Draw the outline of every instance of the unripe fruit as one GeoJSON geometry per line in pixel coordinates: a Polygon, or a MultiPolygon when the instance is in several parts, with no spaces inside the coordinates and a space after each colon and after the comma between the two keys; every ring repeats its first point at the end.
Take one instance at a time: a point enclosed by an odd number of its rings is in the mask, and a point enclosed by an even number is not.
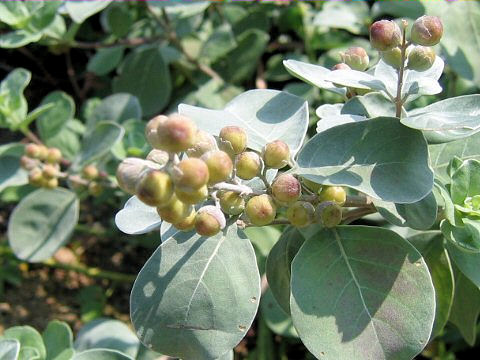
{"type": "Polygon", "coordinates": [[[245,207],[245,203],[244,199],[239,195],[241,194],[231,191],[221,191],[218,196],[220,201],[220,205],[223,212],[230,215],[239,215],[244,211],[245,207]]]}
{"type": "Polygon", "coordinates": [[[61,151],[57,148],[49,148],[47,152],[46,162],[52,164],[54,164],[59,163],[62,157],[62,155],[61,151]]]}
{"type": "Polygon", "coordinates": [[[88,180],[94,180],[98,178],[99,174],[99,172],[96,166],[92,165],[87,165],[89,166],[84,167],[82,171],[83,177],[88,180]]]}
{"type": "Polygon", "coordinates": [[[288,208],[286,214],[288,219],[293,226],[299,227],[303,227],[307,226],[313,222],[315,218],[315,210],[314,206],[310,203],[305,201],[297,201],[292,205],[288,208]]]}
{"type": "Polygon", "coordinates": [[[130,194],[135,194],[135,189],[137,184],[144,172],[150,169],[155,169],[157,164],[149,161],[137,158],[127,158],[122,161],[118,167],[116,172],[116,176],[118,183],[119,187],[126,192],[130,194]]]}
{"type": "Polygon", "coordinates": [[[369,57],[364,48],[360,47],[350,47],[345,53],[341,53],[344,62],[350,67],[354,70],[361,71],[366,70],[369,64],[369,57]]]}
{"type": "Polygon", "coordinates": [[[204,154],[212,150],[217,150],[217,145],[216,141],[214,137],[208,133],[202,130],[198,130],[196,136],[195,144],[190,148],[186,152],[189,157],[200,158],[204,154]]]}
{"type": "Polygon", "coordinates": [[[36,167],[37,163],[37,161],[25,155],[22,155],[20,159],[20,165],[23,169],[27,170],[31,170],[36,167]]]}
{"type": "Polygon", "coordinates": [[[88,190],[89,194],[95,197],[100,196],[103,191],[103,186],[97,182],[90,182],[88,186],[88,190]]]}
{"type": "Polygon", "coordinates": [[[176,186],[177,187],[185,191],[191,191],[196,190],[202,187],[207,184],[209,177],[209,173],[207,165],[204,161],[196,158],[188,158],[181,161],[173,167],[172,178],[176,186]]]}
{"type": "Polygon", "coordinates": [[[277,140],[270,143],[266,144],[263,150],[263,159],[266,166],[271,168],[280,169],[287,165],[290,157],[290,151],[288,145],[284,142],[280,140],[277,140]]]}
{"type": "Polygon", "coordinates": [[[424,46],[432,46],[438,44],[443,34],[443,25],[439,17],[433,16],[424,15],[416,20],[413,25],[411,31],[411,41],[416,44],[424,46]]]}
{"type": "Polygon", "coordinates": [[[272,194],[275,201],[282,205],[288,205],[293,203],[298,200],[301,195],[301,184],[293,175],[289,174],[282,174],[275,179],[272,185],[272,194]]]}
{"type": "Polygon", "coordinates": [[[169,158],[169,154],[162,150],[154,149],[149,152],[149,153],[145,159],[156,163],[160,165],[164,165],[168,162],[169,158]]]}
{"type": "Polygon", "coordinates": [[[172,179],[168,173],[158,170],[151,170],[144,174],[136,186],[136,190],[135,192],[137,196],[141,201],[150,206],[162,206],[167,204],[172,197],[174,189],[172,179]]]}
{"type": "Polygon", "coordinates": [[[210,151],[202,156],[201,158],[206,164],[208,168],[209,178],[208,184],[215,184],[227,180],[231,176],[233,169],[233,164],[231,159],[229,155],[223,151],[217,150],[213,150],[215,151],[210,151]]]}
{"type": "Polygon", "coordinates": [[[395,48],[380,53],[382,60],[389,65],[396,69],[400,69],[402,62],[401,49],[398,47],[393,47],[395,48]]]}
{"type": "Polygon", "coordinates": [[[173,224],[178,230],[185,231],[190,231],[194,229],[195,225],[196,212],[195,211],[193,207],[190,214],[180,222],[173,224]]]}
{"type": "Polygon", "coordinates": [[[386,51],[391,49],[400,45],[402,40],[402,34],[399,26],[394,21],[386,20],[381,20],[373,23],[370,28],[370,40],[372,47],[380,51],[386,51]]]}
{"type": "Polygon", "coordinates": [[[47,165],[44,165],[42,173],[43,177],[47,179],[51,179],[57,177],[58,175],[58,170],[54,165],[50,164],[45,164],[47,165]]]}
{"type": "Polygon", "coordinates": [[[157,135],[157,129],[160,123],[164,121],[168,120],[168,117],[164,115],[158,115],[147,122],[145,129],[145,136],[147,140],[147,141],[153,148],[157,149],[161,147],[160,141],[157,135]]]}
{"type": "Polygon", "coordinates": [[[29,183],[34,186],[41,186],[43,182],[44,178],[43,179],[42,171],[38,167],[31,170],[28,175],[29,183]]]}
{"type": "Polygon", "coordinates": [[[179,223],[186,219],[192,212],[193,206],[184,203],[176,198],[175,194],[169,203],[161,207],[157,207],[157,212],[162,219],[163,220],[172,224],[179,223]]]}
{"type": "Polygon", "coordinates": [[[413,50],[409,53],[408,60],[408,67],[409,69],[421,72],[425,71],[431,68],[435,62],[436,56],[435,51],[430,47],[419,46],[415,46],[413,50]]]}
{"type": "Polygon", "coordinates": [[[46,188],[50,189],[54,189],[58,187],[58,179],[56,178],[52,178],[50,179],[44,179],[43,186],[46,188]]]}
{"type": "Polygon", "coordinates": [[[272,197],[266,194],[255,196],[248,200],[245,208],[245,212],[248,218],[253,225],[260,226],[268,225],[275,219],[276,215],[276,206],[274,202],[272,197]]]}
{"type": "Polygon", "coordinates": [[[330,201],[324,202],[319,204],[316,210],[316,214],[319,222],[326,228],[331,228],[336,226],[341,223],[342,217],[342,209],[337,203],[330,201]]]}
{"type": "Polygon", "coordinates": [[[320,202],[331,201],[335,202],[341,206],[343,206],[346,201],[346,192],[343,187],[339,186],[323,186],[321,191],[320,192],[318,197],[320,202]]]}
{"type": "Polygon", "coordinates": [[[39,145],[32,143],[30,143],[25,146],[25,155],[32,158],[39,158],[40,152],[41,152],[40,147],[39,145]]]}
{"type": "Polygon", "coordinates": [[[332,71],[339,70],[351,70],[351,67],[344,63],[339,63],[335,65],[331,68],[332,71]]]}
{"type": "Polygon", "coordinates": [[[168,117],[168,119],[159,121],[156,130],[156,135],[155,148],[157,148],[168,152],[175,153],[185,151],[190,148],[195,144],[197,129],[197,127],[191,119],[185,116],[178,114],[173,114],[168,117]]]}
{"type": "Polygon", "coordinates": [[[260,157],[257,153],[253,152],[243,152],[237,156],[236,163],[236,172],[237,176],[244,180],[248,180],[252,179],[258,175],[262,169],[262,162],[260,157]]]}
{"type": "Polygon", "coordinates": [[[39,153],[37,157],[39,159],[43,161],[46,160],[46,159],[48,155],[48,148],[46,146],[42,145],[38,145],[39,153]]]}
{"type": "Polygon", "coordinates": [[[233,150],[233,154],[238,154],[242,152],[246,149],[247,143],[247,135],[245,131],[241,128],[237,126],[228,126],[223,128],[222,128],[219,135],[219,139],[223,142],[225,142],[230,145],[233,150]]]}
{"type": "Polygon", "coordinates": [[[208,205],[203,207],[198,210],[195,220],[195,228],[198,234],[205,236],[213,236],[215,235],[226,226],[226,222],[225,217],[221,211],[216,207],[212,205],[208,205]]]}
{"type": "Polygon", "coordinates": [[[198,189],[190,191],[185,191],[177,187],[175,189],[175,194],[178,199],[184,203],[193,205],[194,204],[200,203],[206,200],[208,196],[208,189],[206,185],[204,185],[204,186],[198,189]]]}

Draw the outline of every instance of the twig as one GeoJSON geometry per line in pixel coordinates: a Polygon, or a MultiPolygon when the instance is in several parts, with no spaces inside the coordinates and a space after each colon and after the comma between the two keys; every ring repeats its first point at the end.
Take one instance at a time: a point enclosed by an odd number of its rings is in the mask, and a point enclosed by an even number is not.
{"type": "Polygon", "coordinates": [[[82,93],[76,79],[76,75],[72,62],[71,57],[70,50],[68,50],[65,55],[67,70],[67,74],[68,76],[74,91],[78,99],[83,100],[82,93]]]}
{"type": "Polygon", "coordinates": [[[346,225],[351,223],[352,222],[365,216],[377,212],[377,211],[374,207],[370,207],[368,208],[358,208],[348,211],[343,214],[343,217],[342,224],[346,225]]]}
{"type": "Polygon", "coordinates": [[[139,38],[121,39],[111,43],[97,42],[85,42],[77,41],[73,42],[70,46],[74,48],[85,49],[97,49],[108,48],[118,46],[125,46],[132,47],[158,42],[164,38],[160,36],[155,37],[147,38],[139,38]]]}
{"type": "Polygon", "coordinates": [[[406,40],[406,31],[407,23],[404,19],[402,22],[403,27],[402,32],[401,58],[401,65],[398,74],[397,89],[397,93],[395,102],[396,108],[396,117],[401,118],[402,113],[403,101],[401,92],[402,92],[404,72],[405,66],[405,58],[407,45],[406,40]]]}
{"type": "Polygon", "coordinates": [[[347,207],[371,207],[373,203],[371,198],[367,196],[355,195],[347,195],[345,204],[342,206],[347,207]]]}

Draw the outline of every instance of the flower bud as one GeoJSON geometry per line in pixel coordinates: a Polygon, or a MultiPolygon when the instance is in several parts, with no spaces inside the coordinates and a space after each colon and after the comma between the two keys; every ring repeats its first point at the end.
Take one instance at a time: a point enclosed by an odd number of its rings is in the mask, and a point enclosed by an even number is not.
{"type": "Polygon", "coordinates": [[[318,220],[323,226],[327,228],[331,228],[339,225],[342,219],[342,208],[336,203],[332,201],[326,201],[328,202],[323,202],[318,205],[316,211],[316,215],[318,220]]]}
{"type": "Polygon", "coordinates": [[[246,205],[245,212],[247,216],[251,223],[257,226],[262,226],[270,224],[274,220],[276,216],[276,206],[274,202],[272,197],[266,194],[255,196],[249,199],[246,205]]]}
{"type": "Polygon", "coordinates": [[[200,158],[204,154],[212,150],[217,150],[217,144],[215,138],[210,134],[202,130],[198,130],[196,135],[196,139],[194,145],[186,151],[187,155],[191,158],[200,158]]]}
{"type": "Polygon", "coordinates": [[[158,115],[147,122],[145,129],[145,136],[147,140],[148,143],[155,149],[157,149],[161,147],[161,145],[159,139],[157,135],[157,129],[160,123],[165,121],[168,120],[168,117],[164,115],[158,115]]]}
{"type": "Polygon", "coordinates": [[[241,128],[237,126],[226,126],[220,130],[219,138],[223,144],[225,142],[230,145],[234,155],[241,153],[246,149],[247,143],[247,135],[245,131],[241,128]]]}
{"type": "Polygon", "coordinates": [[[272,185],[272,194],[275,201],[281,205],[289,205],[297,201],[301,195],[301,184],[293,175],[289,174],[282,174],[275,179],[272,185]]]}
{"type": "Polygon", "coordinates": [[[389,65],[396,69],[400,69],[402,62],[401,50],[400,47],[395,47],[391,49],[386,51],[380,52],[380,55],[383,61],[389,65]]]}
{"type": "Polygon", "coordinates": [[[350,47],[347,51],[341,54],[342,58],[346,65],[347,65],[354,70],[361,71],[366,70],[369,64],[369,57],[364,48],[360,47],[350,47]]]}
{"type": "Polygon", "coordinates": [[[244,210],[245,206],[245,200],[239,195],[241,194],[231,191],[221,191],[218,196],[220,201],[220,205],[223,212],[230,215],[237,215],[241,214],[244,210]]]}
{"type": "Polygon", "coordinates": [[[178,199],[173,195],[170,201],[165,205],[161,207],[157,207],[157,212],[162,219],[163,220],[172,224],[177,224],[181,222],[187,218],[192,212],[193,206],[184,203],[178,199]]]}
{"type": "Polygon", "coordinates": [[[198,189],[202,187],[207,184],[209,177],[209,173],[208,168],[206,164],[203,160],[196,158],[188,158],[181,161],[173,167],[172,176],[175,186],[185,191],[190,191],[198,189]]]}
{"type": "Polygon", "coordinates": [[[42,174],[44,178],[49,179],[50,179],[54,178],[58,176],[58,171],[57,167],[51,164],[47,164],[43,166],[42,174]]]}
{"type": "Polygon", "coordinates": [[[197,127],[191,119],[185,116],[178,114],[173,114],[168,117],[168,119],[159,121],[156,130],[156,148],[162,150],[172,153],[175,153],[185,151],[190,148],[195,144],[197,129],[197,127]]]}
{"type": "Polygon", "coordinates": [[[169,154],[162,150],[154,149],[149,152],[149,153],[145,159],[156,163],[162,166],[166,164],[168,162],[169,158],[169,154]]]}
{"type": "Polygon", "coordinates": [[[208,205],[199,209],[196,216],[195,221],[195,228],[198,234],[205,236],[212,236],[216,235],[219,231],[225,228],[226,224],[226,220],[224,215],[221,210],[216,207],[212,205],[208,205]]]}
{"type": "Polygon", "coordinates": [[[206,153],[201,158],[206,164],[208,168],[209,178],[208,184],[212,185],[226,180],[231,176],[233,169],[233,164],[231,159],[229,155],[223,151],[219,150],[214,150],[206,153]]]}
{"type": "Polygon", "coordinates": [[[299,227],[303,227],[307,226],[313,222],[315,218],[315,210],[314,206],[310,203],[305,201],[297,201],[292,205],[288,208],[286,214],[288,219],[293,226],[299,227]]]}
{"type": "Polygon", "coordinates": [[[93,181],[91,182],[90,182],[88,186],[88,190],[89,194],[95,197],[99,196],[102,194],[103,190],[103,186],[97,182],[93,181]]]}
{"type": "Polygon", "coordinates": [[[413,25],[411,31],[411,41],[416,44],[424,46],[432,46],[438,44],[443,34],[443,25],[439,17],[433,16],[424,15],[416,20],[413,25]]]}
{"type": "Polygon", "coordinates": [[[284,142],[280,140],[277,140],[270,143],[266,144],[264,148],[262,153],[264,162],[266,166],[271,168],[280,169],[284,167],[288,164],[290,156],[290,151],[288,145],[284,142]]]}
{"type": "Polygon", "coordinates": [[[157,164],[149,161],[137,158],[127,158],[122,161],[118,167],[116,172],[116,176],[118,183],[119,187],[126,192],[130,194],[135,194],[135,189],[138,182],[144,172],[150,169],[156,169],[157,164]]]}
{"type": "Polygon", "coordinates": [[[26,155],[31,158],[38,159],[41,151],[40,146],[34,143],[30,143],[26,145],[24,150],[25,154],[26,155]]]}
{"type": "Polygon", "coordinates": [[[177,223],[173,224],[178,230],[185,231],[190,231],[194,229],[195,225],[196,212],[194,208],[192,206],[190,214],[181,221],[177,223]]]}
{"type": "Polygon", "coordinates": [[[391,49],[400,45],[402,41],[402,35],[400,27],[394,21],[386,20],[381,20],[373,23],[370,28],[370,40],[372,47],[380,51],[386,51],[391,49]]]}
{"type": "Polygon", "coordinates": [[[206,200],[208,196],[208,189],[206,185],[205,185],[201,187],[201,188],[189,191],[186,191],[177,187],[175,189],[175,194],[178,199],[183,202],[187,204],[191,204],[191,205],[200,203],[206,200]]]}
{"type": "Polygon", "coordinates": [[[162,206],[167,204],[171,199],[174,189],[172,180],[169,174],[160,170],[150,170],[143,175],[136,186],[135,192],[137,196],[141,201],[150,206],[162,206]]]}
{"type": "Polygon", "coordinates": [[[341,206],[343,206],[346,201],[346,193],[343,187],[339,186],[325,186],[327,185],[323,186],[320,192],[318,197],[320,202],[332,201],[340,205],[341,206]]]}
{"type": "Polygon", "coordinates": [[[82,174],[85,179],[90,180],[94,180],[98,178],[99,174],[99,172],[96,166],[92,165],[87,165],[89,166],[84,167],[82,171],[82,174]]]}
{"type": "Polygon", "coordinates": [[[37,161],[28,156],[24,155],[22,155],[20,159],[20,165],[23,169],[27,170],[31,170],[37,166],[37,161]]]}
{"type": "Polygon", "coordinates": [[[339,63],[335,65],[331,68],[332,71],[339,70],[351,70],[351,67],[344,63],[339,63]]]}
{"type": "Polygon", "coordinates": [[[262,162],[260,157],[257,153],[253,152],[243,152],[237,156],[236,163],[236,172],[237,176],[244,180],[248,180],[252,179],[258,175],[262,169],[262,162]]]}
{"type": "Polygon", "coordinates": [[[59,163],[62,157],[62,155],[61,151],[57,148],[49,148],[47,151],[46,162],[52,164],[54,164],[59,163]]]}
{"type": "Polygon", "coordinates": [[[427,70],[431,68],[435,62],[436,56],[435,51],[430,47],[419,46],[415,46],[413,50],[409,53],[408,60],[408,68],[412,70],[422,72],[427,70]]]}

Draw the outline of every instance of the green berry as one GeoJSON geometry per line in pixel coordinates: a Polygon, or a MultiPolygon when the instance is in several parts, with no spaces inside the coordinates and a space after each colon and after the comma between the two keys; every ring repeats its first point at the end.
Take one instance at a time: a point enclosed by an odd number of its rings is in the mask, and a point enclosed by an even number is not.
{"type": "Polygon", "coordinates": [[[400,69],[402,62],[401,50],[400,47],[395,47],[391,49],[386,51],[381,52],[380,55],[383,61],[389,65],[396,69],[400,69]]]}
{"type": "Polygon", "coordinates": [[[369,64],[369,57],[364,48],[360,47],[351,47],[341,54],[342,58],[346,65],[347,65],[354,70],[363,71],[367,69],[369,64]]]}
{"type": "Polygon", "coordinates": [[[164,121],[168,120],[168,117],[164,115],[158,115],[147,122],[145,129],[145,136],[147,140],[148,143],[155,149],[160,149],[161,147],[160,141],[157,135],[157,129],[160,123],[164,122],[164,121]]]}
{"type": "Polygon", "coordinates": [[[52,178],[50,179],[44,179],[43,187],[47,188],[48,189],[54,189],[58,187],[58,179],[56,178],[52,178]]]}
{"type": "Polygon", "coordinates": [[[103,186],[97,182],[93,181],[91,182],[90,182],[88,186],[88,190],[89,194],[95,197],[99,196],[102,194],[103,190],[103,186]]]}
{"type": "Polygon", "coordinates": [[[196,136],[195,142],[193,146],[186,151],[187,155],[191,158],[200,158],[204,154],[208,152],[208,151],[217,150],[217,145],[216,141],[214,137],[208,133],[202,130],[198,130],[196,136]]]}
{"type": "Polygon", "coordinates": [[[223,151],[219,150],[214,150],[206,153],[201,158],[206,164],[208,168],[209,178],[208,182],[210,185],[225,181],[231,176],[233,169],[233,164],[231,159],[229,155],[223,151]]]}
{"type": "Polygon", "coordinates": [[[26,145],[24,150],[25,154],[26,155],[31,158],[38,159],[40,155],[41,150],[39,145],[32,143],[30,143],[26,145]]]}
{"type": "Polygon", "coordinates": [[[155,148],[169,152],[174,153],[185,151],[195,145],[197,127],[191,119],[185,116],[178,114],[173,114],[166,119],[162,118],[158,123],[156,130],[156,134],[150,136],[155,136],[155,148]]]}
{"type": "Polygon", "coordinates": [[[213,236],[215,235],[226,226],[226,219],[221,210],[216,207],[212,205],[208,205],[199,209],[196,216],[195,221],[195,229],[197,233],[203,236],[213,236]]]}
{"type": "Polygon", "coordinates": [[[343,187],[339,186],[325,186],[327,185],[323,186],[320,192],[318,197],[320,202],[331,201],[332,201],[342,206],[345,204],[346,200],[346,192],[343,187]]]}
{"type": "Polygon", "coordinates": [[[301,184],[293,175],[289,174],[282,174],[277,177],[274,181],[272,185],[272,194],[275,201],[281,205],[287,206],[297,201],[301,195],[301,184]]]}
{"type": "Polygon", "coordinates": [[[443,25],[439,17],[433,16],[424,15],[416,20],[413,25],[411,31],[411,41],[416,44],[424,46],[432,46],[438,44],[443,34],[443,25]]]}
{"type": "Polygon", "coordinates": [[[206,163],[202,160],[197,158],[188,158],[181,161],[173,167],[172,176],[175,186],[185,191],[190,191],[198,189],[202,187],[207,184],[209,177],[209,170],[206,163]]]}
{"type": "Polygon", "coordinates": [[[60,150],[57,148],[49,148],[47,151],[46,162],[51,164],[55,164],[59,163],[62,158],[62,154],[60,150]]]}
{"type": "Polygon", "coordinates": [[[286,214],[288,219],[293,226],[299,227],[303,227],[307,226],[313,222],[315,218],[315,210],[314,206],[310,203],[305,201],[297,201],[292,205],[288,208],[286,214]]]}
{"type": "Polygon", "coordinates": [[[157,212],[162,219],[163,220],[172,224],[180,223],[188,217],[190,216],[193,208],[193,206],[184,203],[178,199],[173,195],[169,202],[165,205],[161,207],[157,207],[157,212]]]}
{"type": "Polygon", "coordinates": [[[233,150],[233,154],[239,154],[243,152],[246,148],[247,144],[247,135],[245,131],[241,128],[237,126],[228,126],[221,129],[219,136],[220,141],[223,143],[227,143],[232,150],[233,150]]]}
{"type": "Polygon", "coordinates": [[[241,197],[239,193],[231,191],[221,191],[218,196],[220,201],[220,205],[223,212],[230,215],[237,215],[241,214],[244,210],[245,206],[245,200],[241,197]]]}
{"type": "Polygon", "coordinates": [[[22,155],[20,159],[20,165],[23,169],[27,170],[31,170],[37,166],[37,161],[33,159],[28,156],[24,155],[22,155]]]}
{"type": "Polygon", "coordinates": [[[44,178],[42,174],[42,170],[40,168],[36,167],[31,170],[30,171],[28,175],[29,183],[34,186],[41,186],[43,182],[44,178]]]}
{"type": "Polygon", "coordinates": [[[47,159],[48,153],[48,148],[46,146],[42,145],[38,145],[39,152],[38,159],[44,161],[47,159]]]}
{"type": "Polygon", "coordinates": [[[88,180],[94,180],[98,178],[99,174],[98,168],[96,166],[92,165],[87,165],[89,166],[84,167],[82,171],[83,177],[88,180]]]}
{"type": "Polygon", "coordinates": [[[409,54],[408,59],[408,68],[412,70],[422,72],[427,70],[431,68],[435,62],[436,56],[435,51],[431,47],[419,46],[415,46],[409,54]]]}
{"type": "Polygon", "coordinates": [[[177,223],[173,224],[178,230],[185,231],[189,231],[193,230],[195,226],[196,212],[194,208],[192,206],[190,214],[181,221],[177,223]]]}
{"type": "Polygon", "coordinates": [[[149,153],[145,159],[156,163],[163,166],[164,165],[169,161],[169,154],[162,150],[154,149],[149,152],[149,153]]]}
{"type": "Polygon", "coordinates": [[[394,21],[386,20],[381,20],[373,23],[370,28],[370,40],[372,47],[380,51],[386,51],[391,49],[400,45],[402,40],[402,34],[399,26],[394,21]]]}
{"type": "Polygon", "coordinates": [[[274,202],[272,197],[266,194],[251,197],[247,203],[245,208],[245,212],[247,216],[251,223],[257,226],[262,226],[270,224],[274,220],[276,216],[276,206],[274,202]]]}
{"type": "Polygon", "coordinates": [[[43,166],[42,174],[44,178],[49,179],[56,178],[58,175],[58,171],[57,167],[51,164],[47,164],[43,166]]]}
{"type": "Polygon", "coordinates": [[[143,175],[136,186],[135,192],[137,196],[141,201],[150,206],[155,206],[157,207],[165,205],[171,200],[174,190],[172,179],[168,173],[160,170],[150,170],[143,175]]]}
{"type": "Polygon", "coordinates": [[[117,181],[120,188],[126,192],[133,195],[135,191],[137,184],[144,172],[155,168],[156,164],[152,162],[145,160],[137,158],[125,158],[120,164],[117,169],[116,174],[117,181]]]}
{"type": "Polygon", "coordinates": [[[287,144],[281,140],[277,140],[270,143],[266,144],[263,150],[263,159],[266,166],[272,168],[276,169],[280,169],[284,167],[288,164],[290,157],[290,150],[287,144]]]}
{"type": "Polygon", "coordinates": [[[261,172],[262,168],[262,162],[260,157],[257,153],[253,152],[243,152],[237,156],[236,163],[236,173],[238,177],[245,180],[249,180],[255,177],[261,172]]]}
{"type": "Polygon", "coordinates": [[[323,226],[327,228],[331,228],[339,225],[342,219],[342,208],[336,203],[332,201],[329,201],[320,203],[317,207],[316,213],[318,220],[323,226]]]}
{"type": "Polygon", "coordinates": [[[201,187],[201,188],[189,191],[186,191],[181,189],[177,187],[175,189],[175,194],[178,199],[183,202],[187,204],[191,204],[191,205],[200,203],[206,200],[208,196],[208,189],[206,185],[205,185],[201,187]]]}

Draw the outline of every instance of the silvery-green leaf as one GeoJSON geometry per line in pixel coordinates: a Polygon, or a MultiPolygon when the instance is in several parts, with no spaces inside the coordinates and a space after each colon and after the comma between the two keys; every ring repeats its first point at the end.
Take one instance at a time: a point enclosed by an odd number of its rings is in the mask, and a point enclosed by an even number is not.
{"type": "Polygon", "coordinates": [[[268,288],[264,294],[262,294],[261,302],[260,306],[261,314],[267,325],[275,334],[282,336],[294,338],[298,338],[298,335],[295,329],[290,315],[287,315],[278,303],[275,297],[274,297],[270,288],[268,288]]]}
{"type": "Polygon", "coordinates": [[[75,354],[72,360],[134,360],[133,358],[120,352],[115,350],[103,349],[93,349],[85,351],[75,354]]]}
{"type": "Polygon", "coordinates": [[[20,344],[18,340],[14,339],[0,339],[0,359],[5,360],[17,360],[20,349],[20,344]]]}
{"type": "Polygon", "coordinates": [[[53,104],[53,107],[47,110],[37,119],[36,124],[40,136],[42,140],[48,143],[48,140],[53,137],[61,131],[69,120],[73,119],[75,112],[75,103],[72,97],[70,97],[67,93],[60,91],[55,91],[50,93],[42,99],[41,105],[53,104]]]}
{"type": "Polygon", "coordinates": [[[392,231],[377,227],[355,226],[340,226],[334,229],[325,229],[307,240],[293,260],[291,282],[292,292],[290,303],[294,325],[303,343],[318,359],[411,359],[421,352],[429,340],[435,316],[435,292],[427,266],[420,253],[407,241],[392,231]]]}
{"type": "Polygon", "coordinates": [[[173,225],[165,221],[162,221],[160,228],[160,238],[162,242],[164,242],[179,233],[180,233],[180,230],[176,229],[173,225]]]}
{"type": "Polygon", "coordinates": [[[480,161],[474,159],[470,159],[464,161],[461,165],[452,175],[452,180],[450,190],[451,197],[454,204],[463,206],[466,199],[480,194],[480,161]]]}
{"type": "Polygon", "coordinates": [[[367,121],[363,121],[336,126],[316,135],[304,146],[299,154],[297,167],[291,170],[295,173],[315,182],[328,185],[341,185],[351,187],[378,199],[391,202],[402,203],[413,203],[422,199],[431,192],[433,185],[433,174],[428,163],[428,154],[426,142],[421,132],[404,126],[395,118],[375,118],[367,121]]]}
{"type": "Polygon", "coordinates": [[[28,107],[27,102],[23,94],[24,89],[29,83],[31,79],[31,72],[22,68],[17,68],[10,73],[0,82],[0,96],[2,100],[0,107],[0,128],[3,127],[15,130],[23,121],[27,115],[28,107]]]}
{"type": "Polygon", "coordinates": [[[332,116],[336,116],[341,114],[342,107],[345,105],[341,103],[336,103],[338,104],[324,104],[320,106],[316,109],[316,114],[320,119],[327,118],[332,116]]]}
{"type": "Polygon", "coordinates": [[[49,322],[45,330],[42,335],[46,350],[46,360],[71,360],[75,352],[73,348],[73,335],[71,330],[67,323],[55,320],[49,322]]]}
{"type": "Polygon", "coordinates": [[[7,144],[0,146],[0,192],[10,186],[20,186],[28,183],[28,172],[20,167],[20,158],[24,152],[24,145],[19,143],[13,143],[11,144],[7,144]]]}
{"type": "Polygon", "coordinates": [[[42,32],[33,32],[22,29],[13,31],[0,35],[0,48],[10,49],[19,48],[29,44],[33,42],[36,42],[40,40],[42,36],[42,32]]]}
{"type": "Polygon", "coordinates": [[[20,344],[20,350],[18,360],[33,360],[35,359],[42,360],[46,359],[46,350],[41,335],[33,327],[29,326],[17,326],[6,329],[4,332],[2,339],[13,339],[17,340],[20,344]]]}
{"type": "Polygon", "coordinates": [[[436,56],[435,62],[430,69],[422,72],[411,70],[406,71],[404,76],[404,85],[402,88],[402,97],[407,95],[409,96],[408,100],[411,101],[421,95],[434,95],[440,93],[442,89],[438,82],[438,80],[442,75],[444,67],[444,62],[440,56],[436,56]]]}
{"type": "Polygon", "coordinates": [[[292,155],[298,151],[303,141],[308,125],[308,107],[306,102],[299,97],[275,90],[266,90],[260,89],[247,91],[236,97],[226,105],[225,110],[211,110],[184,104],[179,105],[179,112],[192,118],[199,128],[217,136],[223,127],[229,125],[236,125],[244,128],[248,135],[248,145],[251,149],[260,151],[266,143],[279,139],[288,144],[292,155]]]}
{"type": "Polygon", "coordinates": [[[443,208],[443,213],[446,219],[452,224],[456,224],[456,220],[455,209],[454,205],[451,199],[449,191],[446,189],[445,185],[441,183],[442,182],[435,178],[434,185],[434,190],[433,192],[436,198],[438,205],[443,208]]]}
{"type": "Polygon", "coordinates": [[[369,8],[367,4],[363,2],[354,2],[350,3],[338,2],[327,2],[315,16],[312,25],[325,28],[343,29],[355,34],[362,34],[367,32],[365,19],[369,17],[369,8]]]}
{"type": "Polygon", "coordinates": [[[480,131],[480,95],[474,94],[447,99],[434,103],[423,108],[416,109],[409,112],[407,117],[400,119],[404,125],[417,129],[422,130],[429,143],[441,143],[458,140],[472,135],[480,131]]]}
{"type": "Polygon", "coordinates": [[[98,0],[90,1],[65,1],[65,7],[68,14],[76,23],[81,23],[85,21],[89,17],[99,12],[109,5],[112,0],[98,0]]]}
{"type": "Polygon", "coordinates": [[[369,119],[363,116],[344,114],[339,114],[341,115],[331,116],[325,117],[318,121],[316,129],[317,133],[319,133],[339,125],[351,123],[368,120],[369,119]]]}
{"type": "Polygon", "coordinates": [[[115,222],[118,228],[123,232],[129,234],[144,234],[160,227],[162,221],[159,216],[155,207],[148,206],[139,200],[136,196],[132,196],[125,204],[123,209],[118,212],[115,217],[115,222]]]}
{"type": "Polygon", "coordinates": [[[294,76],[312,85],[320,88],[326,90],[336,93],[340,95],[345,96],[346,92],[346,88],[340,88],[335,86],[330,82],[325,80],[326,76],[332,71],[324,67],[303,62],[295,60],[285,60],[283,63],[288,72],[294,76]]]}
{"type": "Polygon", "coordinates": [[[324,80],[328,81],[334,84],[360,89],[370,90],[387,91],[387,88],[383,82],[379,79],[374,76],[364,72],[353,70],[343,70],[339,70],[331,71],[325,76],[324,80]]]}
{"type": "Polygon", "coordinates": [[[381,93],[376,92],[372,92],[366,94],[362,96],[356,96],[350,99],[345,103],[341,109],[341,114],[347,114],[364,116],[370,118],[378,117],[383,116],[389,116],[394,117],[396,114],[395,104],[381,93]]]}
{"type": "Polygon", "coordinates": [[[149,348],[160,353],[185,359],[213,359],[222,355],[237,345],[247,332],[256,314],[260,295],[260,279],[253,249],[248,239],[235,225],[230,225],[223,232],[211,237],[192,236],[184,233],[180,233],[166,241],[157,249],[141,270],[133,287],[131,298],[131,318],[139,339],[149,348]]]}
{"type": "Polygon", "coordinates": [[[122,123],[130,119],[142,119],[142,110],[138,98],[127,93],[118,93],[109,96],[103,99],[100,104],[96,106],[91,114],[87,119],[87,128],[93,129],[98,122],[105,121],[111,121],[117,123],[122,123]]]}

